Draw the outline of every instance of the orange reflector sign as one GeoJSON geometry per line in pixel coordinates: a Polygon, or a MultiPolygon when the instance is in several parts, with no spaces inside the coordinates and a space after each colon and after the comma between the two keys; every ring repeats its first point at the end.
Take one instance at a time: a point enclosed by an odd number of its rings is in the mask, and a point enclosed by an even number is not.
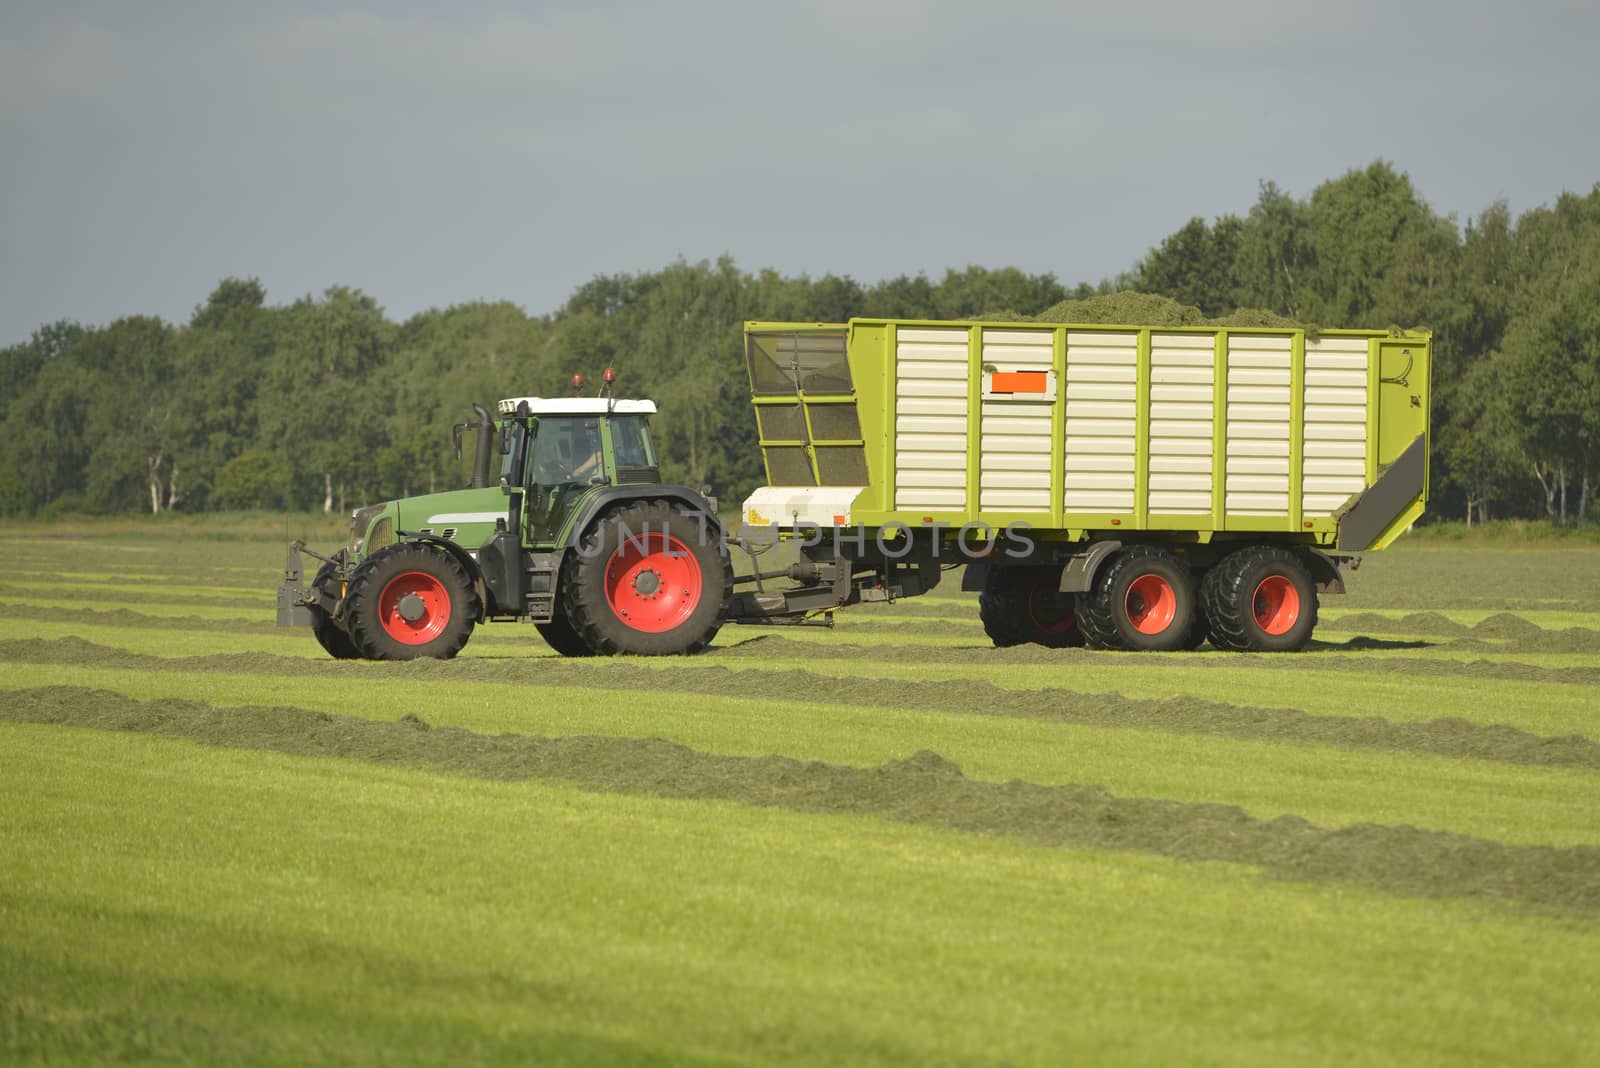
{"type": "Polygon", "coordinates": [[[1043,394],[1048,392],[1048,371],[1016,371],[1012,372],[992,372],[990,390],[994,393],[1036,393],[1043,394]]]}

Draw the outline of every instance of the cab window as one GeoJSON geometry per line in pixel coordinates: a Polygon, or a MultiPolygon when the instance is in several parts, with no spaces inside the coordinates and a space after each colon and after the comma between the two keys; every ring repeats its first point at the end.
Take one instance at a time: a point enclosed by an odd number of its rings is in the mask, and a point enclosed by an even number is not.
{"type": "Polygon", "coordinates": [[[616,464],[618,468],[652,468],[657,465],[647,425],[642,417],[613,417],[611,422],[616,464]]]}
{"type": "Polygon", "coordinates": [[[586,483],[605,474],[598,418],[557,416],[540,419],[534,445],[533,481],[538,485],[551,486],[570,483],[586,483]]]}

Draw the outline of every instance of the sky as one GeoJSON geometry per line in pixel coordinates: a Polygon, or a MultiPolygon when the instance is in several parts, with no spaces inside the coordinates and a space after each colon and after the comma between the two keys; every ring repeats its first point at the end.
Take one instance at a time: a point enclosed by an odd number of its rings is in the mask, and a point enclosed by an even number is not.
{"type": "Polygon", "coordinates": [[[5,2],[0,8],[0,346],[61,318],[97,325],[134,313],[185,322],[222,277],[259,277],[274,304],[346,284],[371,293],[393,318],[478,299],[512,301],[535,315],[554,311],[589,278],[729,255],[744,270],[847,274],[862,282],[974,264],[1052,273],[1067,286],[1118,275],[1191,217],[1247,212],[1265,179],[1296,195],[1381,157],[1407,173],[1433,209],[1465,221],[1502,198],[1518,213],[1600,182],[1600,0],[1388,0],[1133,0],[1023,4],[893,0],[472,3],[5,2]]]}

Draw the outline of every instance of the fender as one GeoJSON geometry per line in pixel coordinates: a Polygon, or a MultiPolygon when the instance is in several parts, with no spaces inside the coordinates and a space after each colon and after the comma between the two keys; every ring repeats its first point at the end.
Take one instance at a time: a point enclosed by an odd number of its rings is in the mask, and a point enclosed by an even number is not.
{"type": "Polygon", "coordinates": [[[1095,541],[1087,548],[1069,557],[1061,575],[1060,592],[1069,593],[1086,593],[1093,589],[1096,574],[1103,563],[1109,556],[1122,548],[1124,544],[1118,540],[1095,541]]]}
{"type": "Polygon", "coordinates": [[[555,552],[562,552],[577,545],[583,533],[598,516],[616,505],[640,500],[665,499],[685,504],[697,515],[704,517],[713,535],[717,538],[721,554],[725,557],[728,551],[725,528],[705,497],[689,487],[678,485],[627,484],[603,488],[586,499],[580,510],[576,511],[564,534],[555,547],[555,552]]]}
{"type": "Polygon", "coordinates": [[[1314,548],[1302,548],[1299,553],[1306,564],[1319,591],[1330,595],[1342,594],[1346,592],[1342,576],[1339,571],[1340,559],[1314,548]]]}

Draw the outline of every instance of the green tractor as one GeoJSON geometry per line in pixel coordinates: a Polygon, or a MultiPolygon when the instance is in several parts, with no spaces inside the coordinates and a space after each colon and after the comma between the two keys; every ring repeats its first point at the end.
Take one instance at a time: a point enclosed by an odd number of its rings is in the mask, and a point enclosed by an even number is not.
{"type": "Polygon", "coordinates": [[[614,374],[607,370],[603,397],[523,398],[500,400],[496,417],[476,404],[477,420],[453,428],[458,454],[463,430],[476,430],[476,453],[468,488],[390,501],[354,511],[349,545],[326,557],[297,542],[289,547],[285,579],[278,596],[278,625],[309,626],[324,649],[335,658],[393,660],[452,657],[462,648],[479,622],[530,620],[550,646],[565,656],[694,653],[710,643],[729,612],[733,578],[726,538],[712,498],[685,486],[662,484],[648,422],[654,402],[610,397],[614,374]],[[322,562],[308,582],[302,567],[302,552],[322,562]],[[498,484],[491,482],[490,467],[499,458],[498,484]]]}

